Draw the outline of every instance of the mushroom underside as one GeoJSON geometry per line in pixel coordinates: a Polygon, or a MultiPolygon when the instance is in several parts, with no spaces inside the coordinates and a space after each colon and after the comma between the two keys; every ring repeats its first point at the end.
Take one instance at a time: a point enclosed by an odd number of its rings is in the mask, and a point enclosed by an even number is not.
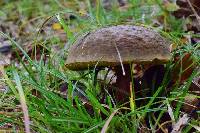
{"type": "Polygon", "coordinates": [[[122,62],[118,61],[114,62],[110,61],[97,61],[81,62],[76,62],[68,63],[65,65],[68,69],[73,70],[85,70],[96,67],[111,67],[120,66],[121,64],[125,65],[136,64],[144,64],[142,65],[148,64],[152,64],[156,65],[163,64],[169,61],[167,60],[169,59],[161,58],[163,59],[159,58],[160,59],[156,58],[153,58],[155,59],[150,59],[146,60],[142,59],[139,60],[137,59],[129,61],[125,61],[123,60],[122,62]]]}

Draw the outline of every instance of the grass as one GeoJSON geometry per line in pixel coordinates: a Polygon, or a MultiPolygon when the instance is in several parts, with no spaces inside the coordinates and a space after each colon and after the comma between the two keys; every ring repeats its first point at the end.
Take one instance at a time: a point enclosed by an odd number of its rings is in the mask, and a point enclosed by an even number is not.
{"type": "MultiPolygon", "coordinates": [[[[120,9],[117,5],[113,5],[110,11],[103,8],[101,1],[96,0],[96,7],[93,7],[89,0],[84,0],[86,8],[79,11],[81,2],[77,1],[68,1],[74,6],[66,8],[60,1],[54,0],[49,0],[47,5],[52,8],[46,11],[44,8],[44,2],[40,1],[24,1],[10,1],[2,8],[7,9],[8,15],[14,10],[17,10],[20,15],[24,18],[17,21],[29,21],[30,18],[38,17],[42,19],[51,16],[53,16],[49,19],[45,19],[40,25],[41,29],[53,19],[57,19],[57,22],[61,24],[67,36],[68,41],[65,47],[58,53],[51,52],[51,47],[56,40],[37,39],[43,35],[39,32],[35,32],[36,37],[32,40],[34,44],[44,46],[51,58],[44,62],[45,54],[44,49],[39,60],[36,60],[29,55],[18,42],[15,41],[4,33],[0,32],[2,36],[9,39],[14,47],[20,52],[17,57],[20,67],[16,67],[14,63],[5,68],[1,67],[0,71],[4,73],[1,79],[8,88],[8,92],[0,93],[0,128],[10,124],[9,129],[16,132],[19,130],[24,131],[25,126],[27,133],[30,123],[30,130],[37,132],[98,132],[102,131],[113,132],[136,132],[143,127],[147,127],[146,122],[152,132],[156,132],[159,128],[163,132],[164,128],[162,119],[169,113],[168,110],[176,101],[176,106],[172,108],[173,113],[176,123],[182,115],[181,110],[184,102],[184,98],[188,93],[189,88],[193,78],[200,75],[199,71],[194,71],[184,84],[180,84],[180,80],[171,88],[172,92],[166,94],[167,86],[171,82],[170,75],[178,62],[172,61],[165,65],[166,71],[163,82],[159,88],[153,92],[151,96],[141,97],[136,97],[136,103],[148,102],[146,104],[130,108],[129,103],[121,104],[112,102],[114,98],[110,95],[106,95],[105,100],[101,102],[102,96],[102,91],[99,82],[95,87],[93,83],[94,71],[75,72],[66,70],[64,64],[67,53],[67,48],[81,35],[97,28],[110,25],[125,24],[125,23],[132,24],[153,26],[153,20],[160,15],[164,14],[166,22],[162,25],[166,30],[170,24],[172,28],[170,32],[164,32],[162,33],[177,45],[182,45],[180,39],[183,35],[191,33],[184,33],[180,27],[179,21],[171,16],[170,13],[163,9],[162,5],[158,4],[159,1],[148,1],[130,0],[128,9],[124,10],[120,9]],[[67,82],[68,93],[60,94],[60,86],[67,82]],[[65,14],[70,14],[76,16],[75,20],[65,19],[65,14]],[[154,7],[158,7],[158,11],[152,14],[154,7]],[[82,92],[83,99],[75,95],[82,92]],[[21,52],[25,58],[19,57],[21,52]],[[84,99],[88,102],[84,104],[84,99]],[[18,5],[16,8],[14,4],[18,5]]],[[[183,48],[179,48],[173,52],[174,56],[178,53],[182,56],[187,52],[191,53],[195,63],[199,66],[199,43],[195,44],[184,44],[183,48]]],[[[197,112],[198,119],[192,118],[183,130],[185,133],[191,131],[192,125],[199,126],[199,112],[197,112]]],[[[184,70],[180,70],[179,74],[183,73],[184,70]]],[[[0,11],[6,14],[4,10],[0,11]]],[[[196,94],[195,97],[200,98],[196,94]]]]}

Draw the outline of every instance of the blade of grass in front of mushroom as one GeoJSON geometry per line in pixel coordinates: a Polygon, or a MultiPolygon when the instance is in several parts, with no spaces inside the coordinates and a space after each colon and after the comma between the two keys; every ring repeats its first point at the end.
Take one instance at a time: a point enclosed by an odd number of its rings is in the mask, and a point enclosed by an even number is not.
{"type": "MultiPolygon", "coordinates": [[[[96,63],[94,68],[93,71],[94,74],[92,79],[93,79],[94,88],[97,84],[97,77],[100,70],[101,72],[101,68],[97,68],[97,67],[99,63],[99,61],[96,62],[98,63],[96,63]]],[[[100,59],[101,60],[103,57],[100,59]]]]}
{"type": "MultiPolygon", "coordinates": [[[[136,111],[137,106],[136,108],[136,101],[135,103],[136,99],[136,91],[135,87],[137,87],[134,83],[134,70],[135,72],[134,68],[135,70],[134,64],[130,64],[130,66],[131,72],[130,70],[131,74],[131,78],[130,89],[130,104],[131,110],[132,112],[136,111]]],[[[137,114],[138,117],[140,117],[140,114],[137,114]]],[[[136,119],[136,116],[134,116],[134,119],[136,119]]]]}
{"type": "Polygon", "coordinates": [[[86,109],[83,105],[80,99],[76,96],[75,96],[74,100],[75,98],[75,102],[77,106],[78,110],[80,113],[82,117],[83,117],[90,122],[92,122],[93,121],[91,117],[86,109]]]}
{"type": "MultiPolygon", "coordinates": [[[[182,88],[185,88],[181,90],[185,90],[184,91],[181,97],[180,98],[179,96],[180,100],[177,104],[177,106],[174,113],[175,113],[176,119],[177,119],[178,114],[179,116],[179,112],[183,103],[184,97],[184,92],[186,95],[186,93],[189,88],[187,87],[189,87],[191,83],[189,82],[186,83],[188,84],[184,87],[182,88]]],[[[155,126],[156,126],[158,122],[163,115],[164,112],[162,111],[159,115],[156,122],[155,126]]],[[[173,94],[172,92],[170,98],[171,96],[170,104],[173,100],[174,99],[178,98],[177,97],[177,95],[173,95],[173,94]]],[[[198,74],[194,72],[193,75],[191,75],[190,79],[189,77],[190,80],[188,81],[192,80],[195,75],[196,74],[198,74]]],[[[173,91],[175,91],[175,92],[179,89],[177,84],[173,91]]],[[[178,84],[180,83],[175,83],[178,84]]]]}
{"type": "Polygon", "coordinates": [[[87,94],[89,100],[93,106],[94,110],[96,113],[97,114],[100,112],[97,112],[97,109],[100,109],[104,115],[105,114],[107,116],[109,116],[109,113],[108,112],[101,104],[94,96],[89,90],[86,90],[86,94],[87,94]]]}
{"type": "Polygon", "coordinates": [[[30,129],[30,120],[28,112],[28,108],[26,103],[26,99],[24,93],[20,79],[20,78],[17,72],[14,70],[13,73],[15,81],[17,86],[16,86],[18,90],[19,94],[20,104],[21,102],[22,110],[24,115],[24,119],[25,131],[26,133],[30,133],[31,132],[30,129]]]}
{"type": "MultiPolygon", "coordinates": [[[[194,79],[194,77],[200,74],[200,72],[198,71],[193,71],[193,72],[189,78],[187,83],[186,84],[182,89],[183,89],[182,92],[181,96],[180,94],[181,97],[185,97],[188,91],[193,79],[194,79]]],[[[184,99],[180,99],[180,102],[177,103],[174,115],[175,115],[175,119],[179,119],[178,118],[180,111],[181,107],[182,107],[184,99]]]]}
{"type": "MultiPolygon", "coordinates": [[[[166,87],[166,91],[168,88],[167,88],[171,81],[170,76],[169,76],[172,70],[170,69],[172,69],[172,65],[173,65],[172,61],[171,61],[167,64],[166,69],[165,75],[163,79],[163,83],[161,85],[158,89],[161,89],[161,87],[166,87]]],[[[158,116],[156,121],[155,122],[154,127],[156,127],[159,123],[159,122],[163,116],[166,111],[164,110],[160,112],[158,116]]],[[[170,102],[171,104],[171,101],[170,102]]]]}
{"type": "MultiPolygon", "coordinates": [[[[134,86],[133,82],[134,82],[133,80],[132,83],[128,83],[130,84],[130,106],[132,111],[136,110],[135,109],[135,97],[134,86]]],[[[117,47],[116,43],[114,43],[115,45],[116,50],[121,64],[123,74],[125,77],[125,73],[124,66],[123,65],[121,56],[118,48],[117,47]]],[[[132,66],[131,64],[130,68],[132,66]]],[[[131,72],[132,74],[132,71],[131,72]]]]}
{"type": "Polygon", "coordinates": [[[135,101],[135,97],[134,93],[135,95],[134,89],[134,85],[131,81],[130,86],[130,96],[129,100],[130,98],[130,103],[131,111],[135,111],[136,106],[135,101]]]}
{"type": "Polygon", "coordinates": [[[118,48],[116,44],[116,42],[114,42],[114,43],[116,50],[116,51],[118,55],[121,66],[124,77],[126,73],[125,72],[124,67],[122,62],[123,62],[118,48]]]}
{"type": "MultiPolygon", "coordinates": [[[[156,98],[163,89],[166,88],[169,82],[168,80],[168,76],[170,71],[169,68],[169,63],[167,67],[166,66],[166,71],[164,75],[163,82],[162,80],[161,86],[159,86],[155,93],[153,95],[149,102],[148,102],[146,106],[145,104],[145,109],[143,110],[148,110],[149,109],[156,98]]],[[[146,112],[142,113],[142,118],[145,118],[146,114],[146,112]]]]}

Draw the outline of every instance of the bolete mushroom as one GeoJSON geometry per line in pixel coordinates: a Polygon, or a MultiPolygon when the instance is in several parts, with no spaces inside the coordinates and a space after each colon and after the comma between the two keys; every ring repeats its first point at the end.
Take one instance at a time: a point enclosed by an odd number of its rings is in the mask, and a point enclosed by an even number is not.
{"type": "MultiPolygon", "coordinates": [[[[66,64],[66,68],[73,70],[80,70],[97,67],[112,67],[115,72],[117,77],[116,82],[116,86],[121,90],[125,92],[129,92],[131,79],[131,73],[130,64],[134,63],[135,64],[162,64],[167,62],[170,58],[170,43],[157,32],[150,28],[146,28],[142,26],[122,25],[112,26],[99,29],[95,30],[80,38],[75,42],[75,44],[70,47],[66,64]]],[[[124,96],[123,94],[119,97],[123,98],[124,96]]]]}

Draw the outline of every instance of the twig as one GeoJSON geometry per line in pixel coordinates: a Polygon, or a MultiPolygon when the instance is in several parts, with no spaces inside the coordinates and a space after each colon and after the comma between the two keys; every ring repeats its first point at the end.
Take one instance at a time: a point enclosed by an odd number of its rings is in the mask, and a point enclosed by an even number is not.
{"type": "Polygon", "coordinates": [[[115,47],[119,57],[120,62],[122,69],[123,75],[125,75],[124,65],[123,67],[123,65],[121,56],[116,44],[115,42],[115,47]]]}
{"type": "Polygon", "coordinates": [[[197,13],[193,6],[192,7],[192,2],[191,4],[190,0],[187,0],[188,3],[194,14],[197,19],[199,26],[197,27],[199,31],[200,29],[200,17],[197,13]]]}

